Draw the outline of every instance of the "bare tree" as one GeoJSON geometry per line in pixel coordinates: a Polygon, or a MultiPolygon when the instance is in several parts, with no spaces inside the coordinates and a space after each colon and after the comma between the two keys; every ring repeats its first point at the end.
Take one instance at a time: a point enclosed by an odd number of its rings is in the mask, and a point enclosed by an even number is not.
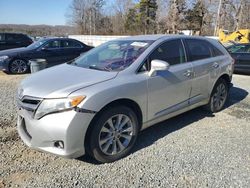
{"type": "Polygon", "coordinates": [[[82,34],[93,34],[98,33],[97,29],[101,19],[101,9],[104,4],[104,0],[73,0],[71,6],[70,4],[69,13],[65,14],[68,19],[68,23],[76,27],[77,28],[79,33],[82,34]]]}

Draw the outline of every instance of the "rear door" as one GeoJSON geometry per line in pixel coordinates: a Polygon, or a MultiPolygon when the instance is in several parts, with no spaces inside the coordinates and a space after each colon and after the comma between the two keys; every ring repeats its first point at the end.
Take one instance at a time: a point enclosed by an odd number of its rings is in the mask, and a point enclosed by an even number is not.
{"type": "Polygon", "coordinates": [[[216,49],[212,48],[212,44],[205,40],[199,39],[185,39],[185,45],[188,56],[188,62],[192,62],[193,68],[194,77],[192,83],[192,88],[190,96],[190,103],[191,105],[201,101],[209,97],[209,89],[212,81],[217,78],[220,72],[220,65],[223,59],[223,54],[223,53],[216,49]],[[218,58],[220,55],[222,58],[218,58]],[[213,55],[213,54],[217,54],[218,55],[213,55]]]}
{"type": "Polygon", "coordinates": [[[150,62],[155,59],[166,61],[170,64],[169,70],[164,71],[160,71],[154,76],[148,78],[148,116],[149,120],[150,120],[172,113],[181,109],[188,106],[188,102],[190,94],[191,89],[192,71],[192,64],[186,62],[186,58],[184,49],[182,41],[179,39],[175,40],[167,41],[158,46],[152,53],[149,57],[148,61],[150,62]]]}
{"type": "Polygon", "coordinates": [[[73,40],[67,39],[62,39],[61,42],[61,48],[60,48],[62,55],[62,61],[65,62],[69,61],[76,58],[76,57],[80,56],[80,55],[82,52],[82,47],[83,49],[82,45],[78,42],[73,40]]]}

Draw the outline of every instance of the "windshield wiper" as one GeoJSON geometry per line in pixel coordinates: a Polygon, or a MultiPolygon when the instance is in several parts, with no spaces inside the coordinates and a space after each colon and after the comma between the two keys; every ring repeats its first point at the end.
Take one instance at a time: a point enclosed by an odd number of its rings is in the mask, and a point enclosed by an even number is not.
{"type": "Polygon", "coordinates": [[[99,67],[98,67],[94,65],[91,65],[87,68],[91,69],[103,71],[108,71],[106,69],[99,67]]]}

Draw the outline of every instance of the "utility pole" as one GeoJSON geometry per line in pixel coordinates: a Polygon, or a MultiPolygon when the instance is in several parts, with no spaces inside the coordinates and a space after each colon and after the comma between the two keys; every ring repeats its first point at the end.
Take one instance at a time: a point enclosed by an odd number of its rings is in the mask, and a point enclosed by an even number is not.
{"type": "Polygon", "coordinates": [[[214,36],[217,36],[220,28],[219,29],[220,25],[220,17],[221,19],[220,13],[221,15],[222,1],[224,0],[220,0],[219,3],[217,15],[215,26],[214,32],[214,36]]]}

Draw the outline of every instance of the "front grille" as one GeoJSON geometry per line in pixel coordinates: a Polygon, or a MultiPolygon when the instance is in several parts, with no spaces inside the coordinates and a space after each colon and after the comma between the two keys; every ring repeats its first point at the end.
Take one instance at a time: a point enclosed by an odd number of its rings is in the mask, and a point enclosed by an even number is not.
{"type": "Polygon", "coordinates": [[[24,96],[21,100],[19,98],[18,101],[18,105],[19,107],[31,112],[34,112],[35,111],[42,100],[41,98],[37,98],[28,96],[24,96]]]}

